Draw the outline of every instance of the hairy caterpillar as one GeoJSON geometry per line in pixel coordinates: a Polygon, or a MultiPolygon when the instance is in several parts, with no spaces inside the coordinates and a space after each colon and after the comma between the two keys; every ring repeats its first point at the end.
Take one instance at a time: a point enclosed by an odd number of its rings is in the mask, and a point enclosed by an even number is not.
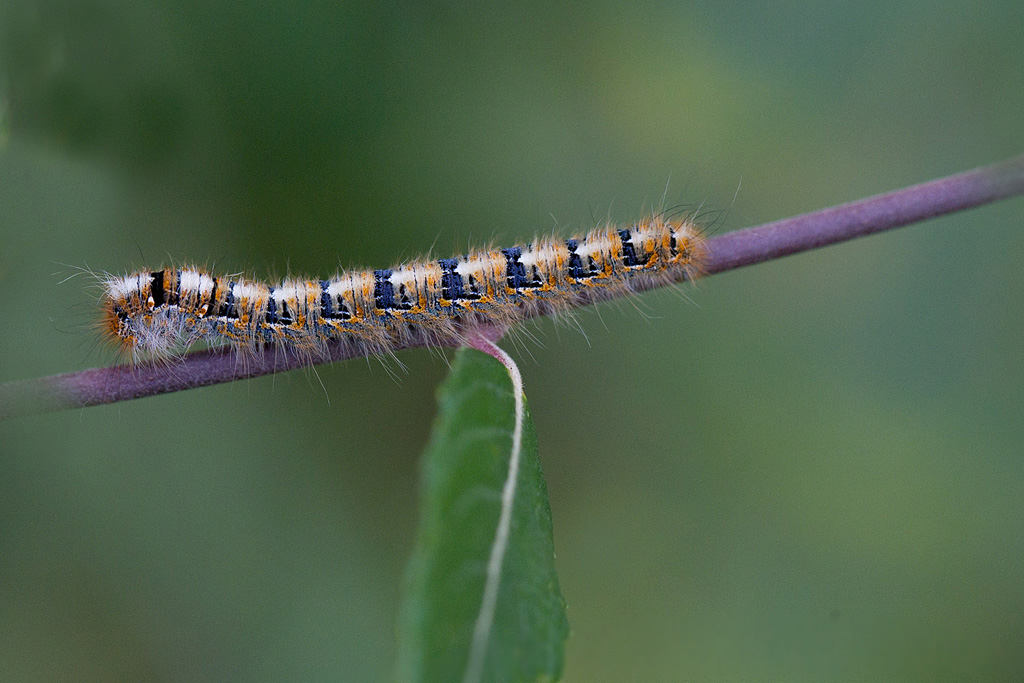
{"type": "Polygon", "coordinates": [[[245,350],[272,344],[312,355],[323,354],[331,343],[355,344],[371,353],[387,352],[399,341],[417,339],[436,344],[459,344],[474,327],[489,325],[503,328],[529,315],[571,309],[576,301],[608,298],[666,280],[693,279],[699,272],[705,247],[693,222],[652,216],[623,229],[612,226],[593,230],[584,237],[565,240],[543,238],[523,247],[478,251],[457,258],[411,262],[390,269],[342,272],[330,280],[287,279],[274,286],[239,277],[217,277],[195,268],[144,271],[104,280],[103,328],[107,336],[132,355],[160,359],[174,356],[197,342],[245,350]]]}

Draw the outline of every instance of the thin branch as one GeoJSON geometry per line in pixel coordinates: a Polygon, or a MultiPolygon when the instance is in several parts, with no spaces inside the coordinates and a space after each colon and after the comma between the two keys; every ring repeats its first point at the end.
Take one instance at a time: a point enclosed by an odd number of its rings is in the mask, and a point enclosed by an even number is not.
{"type": "Polygon", "coordinates": [[[710,241],[710,259],[704,268],[707,275],[750,265],[900,227],[916,222],[1024,194],[1024,154],[1006,161],[872,197],[726,234],[710,241]]]}
{"type": "MultiPolygon", "coordinates": [[[[709,275],[864,236],[1011,197],[1024,193],[1024,154],[1007,161],[846,204],[718,236],[708,241],[708,256],[703,272],[709,275]]],[[[311,364],[308,357],[273,347],[242,356],[226,349],[192,352],[179,361],[102,368],[0,384],[0,419],[31,413],[100,405],[286,371],[311,364]]],[[[315,362],[332,362],[351,358],[358,353],[340,345],[315,362]]],[[[585,291],[578,302],[581,306],[592,302],[585,291]]],[[[411,342],[405,347],[424,346],[426,342],[411,342]]]]}

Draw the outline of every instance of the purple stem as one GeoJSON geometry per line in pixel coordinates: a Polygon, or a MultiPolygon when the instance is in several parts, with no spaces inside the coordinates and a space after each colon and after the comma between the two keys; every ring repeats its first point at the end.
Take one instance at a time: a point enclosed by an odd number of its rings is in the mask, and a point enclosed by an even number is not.
{"type": "MultiPolygon", "coordinates": [[[[704,272],[709,275],[864,236],[1024,193],[1024,155],[1006,161],[846,204],[722,235],[709,240],[704,272]]],[[[24,414],[112,403],[290,370],[311,364],[308,357],[278,349],[269,348],[243,356],[227,350],[208,350],[191,353],[178,361],[102,368],[0,384],[0,419],[24,414]]],[[[359,354],[344,346],[332,348],[327,358],[317,358],[316,363],[344,360],[359,354]]]]}
{"type": "Polygon", "coordinates": [[[705,266],[705,274],[712,274],[754,264],[888,230],[931,218],[974,207],[1024,193],[1024,154],[1006,161],[872,197],[726,234],[709,241],[710,257],[705,266]]]}

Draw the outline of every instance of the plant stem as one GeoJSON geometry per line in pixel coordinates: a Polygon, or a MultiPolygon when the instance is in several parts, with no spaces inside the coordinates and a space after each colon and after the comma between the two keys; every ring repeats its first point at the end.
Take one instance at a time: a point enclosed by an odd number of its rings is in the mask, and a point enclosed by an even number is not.
{"type": "Polygon", "coordinates": [[[880,232],[1022,194],[1024,190],[1024,154],[1006,161],[868,198],[726,234],[709,242],[710,256],[704,270],[708,275],[750,265],[880,232]]]}
{"type": "MultiPolygon", "coordinates": [[[[726,234],[708,240],[708,255],[703,270],[706,276],[857,238],[1007,198],[1024,193],[1024,154],[1010,160],[876,196],[726,234]]],[[[312,363],[308,357],[278,348],[265,348],[241,357],[230,350],[206,350],[188,354],[178,361],[100,368],[0,384],[0,419],[24,414],[112,403],[291,370],[312,363]]],[[[336,346],[324,357],[316,357],[316,363],[344,360],[361,354],[347,347],[336,346]]],[[[395,349],[426,345],[419,341],[395,349]]],[[[590,303],[584,292],[579,305],[590,303]]]]}

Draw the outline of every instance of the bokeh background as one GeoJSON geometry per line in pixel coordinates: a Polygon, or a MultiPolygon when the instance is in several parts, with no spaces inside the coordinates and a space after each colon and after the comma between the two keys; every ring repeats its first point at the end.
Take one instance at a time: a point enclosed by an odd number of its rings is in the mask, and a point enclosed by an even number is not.
{"type": "MultiPolygon", "coordinates": [[[[381,267],[428,252],[444,256],[485,244],[509,245],[553,229],[567,236],[607,218],[626,221],[657,205],[703,205],[717,233],[840,203],[1024,152],[1024,10],[1019,0],[777,3],[517,3],[516,7],[399,2],[8,0],[0,12],[0,112],[0,382],[113,363],[94,332],[96,287],[79,268],[118,271],[187,259],[231,272],[331,274],[339,265],[381,267]]],[[[1016,200],[581,313],[580,328],[544,321],[528,328],[538,341],[516,347],[536,421],[553,509],[558,566],[572,626],[565,678],[575,681],[1017,681],[1024,673],[1024,202],[1016,200]]],[[[105,407],[0,423],[0,679],[12,681],[384,681],[391,678],[401,581],[416,522],[417,461],[434,413],[434,391],[447,370],[442,354],[418,349],[389,362],[362,361],[105,407]]]]}

